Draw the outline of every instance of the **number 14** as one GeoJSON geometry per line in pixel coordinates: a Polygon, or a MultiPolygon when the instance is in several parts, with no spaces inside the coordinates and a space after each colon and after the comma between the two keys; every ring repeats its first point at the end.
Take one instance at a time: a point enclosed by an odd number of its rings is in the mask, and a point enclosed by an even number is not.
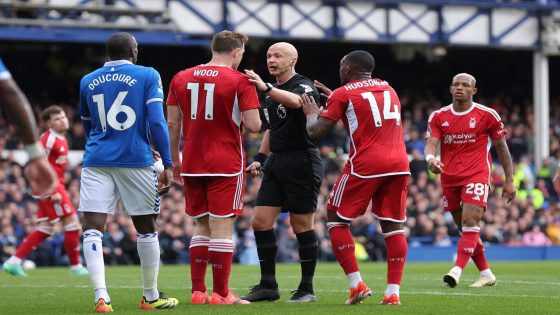
{"type": "MultiPolygon", "coordinates": [[[[400,125],[401,119],[397,104],[393,104],[394,111],[391,111],[391,98],[390,91],[383,91],[383,115],[385,120],[394,119],[396,120],[396,125],[400,125]]],[[[380,113],[378,104],[372,92],[366,92],[361,94],[364,99],[368,100],[371,108],[376,128],[377,127],[381,127],[383,123],[382,122],[381,113],[380,113]]]]}

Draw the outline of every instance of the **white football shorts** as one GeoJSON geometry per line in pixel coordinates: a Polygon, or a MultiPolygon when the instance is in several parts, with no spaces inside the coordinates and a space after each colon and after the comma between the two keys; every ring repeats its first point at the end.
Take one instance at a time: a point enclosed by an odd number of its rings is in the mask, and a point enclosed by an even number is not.
{"type": "Polygon", "coordinates": [[[117,202],[119,200],[124,211],[132,216],[158,214],[160,210],[160,199],[157,193],[157,173],[152,166],[135,168],[128,167],[86,167],[82,169],[81,177],[80,198],[79,211],[84,212],[92,212],[114,214],[117,202]]]}

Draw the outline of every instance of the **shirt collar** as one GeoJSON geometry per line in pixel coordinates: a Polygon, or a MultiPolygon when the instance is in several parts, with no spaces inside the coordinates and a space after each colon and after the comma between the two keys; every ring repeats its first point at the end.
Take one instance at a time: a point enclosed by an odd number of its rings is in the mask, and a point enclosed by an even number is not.
{"type": "Polygon", "coordinates": [[[60,139],[64,139],[65,138],[64,135],[57,132],[51,128],[48,130],[58,138],[60,139]]]}
{"type": "Polygon", "coordinates": [[[104,67],[109,66],[116,66],[128,64],[133,64],[133,63],[127,60],[113,60],[115,61],[111,61],[105,62],[104,67]]]}

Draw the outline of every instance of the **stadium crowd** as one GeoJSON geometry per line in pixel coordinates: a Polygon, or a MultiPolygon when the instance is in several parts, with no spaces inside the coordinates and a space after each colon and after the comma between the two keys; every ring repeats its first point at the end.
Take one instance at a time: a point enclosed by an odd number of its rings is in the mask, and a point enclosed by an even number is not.
{"type": "MultiPolygon", "coordinates": [[[[487,243],[498,243],[510,246],[547,246],[560,244],[560,198],[553,189],[551,180],[560,159],[560,105],[556,99],[551,106],[551,157],[544,160],[541,169],[535,169],[532,157],[534,148],[534,117],[531,104],[503,104],[498,97],[477,99],[478,103],[486,104],[498,111],[504,120],[508,133],[508,143],[515,166],[514,175],[518,196],[512,204],[506,205],[504,200],[498,197],[503,180],[503,170],[494,157],[492,177],[494,188],[489,200],[481,231],[481,239],[487,243]]],[[[438,100],[427,98],[418,99],[406,92],[401,95],[403,126],[412,175],[409,184],[406,229],[409,246],[433,245],[438,246],[452,246],[459,234],[451,216],[443,211],[439,179],[429,172],[423,155],[428,115],[445,104],[438,100]]],[[[13,254],[17,246],[33,228],[37,205],[29,193],[22,168],[14,159],[11,150],[20,149],[22,145],[7,116],[0,116],[0,262],[13,254]]],[[[184,198],[182,190],[175,186],[162,202],[162,210],[158,220],[162,260],[166,263],[184,263],[188,261],[190,239],[194,231],[193,221],[184,214],[184,198]]],[[[320,243],[320,260],[334,261],[326,226],[326,205],[329,194],[346,159],[349,145],[341,123],[327,138],[319,142],[325,173],[320,195],[315,227],[320,243]]],[[[117,212],[115,216],[108,219],[104,243],[105,261],[110,264],[128,264],[139,263],[136,251],[136,235],[130,218],[117,212]]],[[[248,178],[244,203],[244,213],[235,223],[235,261],[245,264],[258,264],[258,256],[250,222],[257,193],[261,179],[248,178]]],[[[385,246],[378,222],[371,216],[363,216],[353,222],[351,228],[357,242],[356,253],[358,258],[364,260],[384,260],[385,246]]],[[[58,232],[29,257],[38,265],[56,265],[67,264],[62,243],[62,233],[58,232]]],[[[290,228],[288,215],[281,215],[278,221],[279,247],[278,260],[284,262],[298,262],[298,241],[290,228]]],[[[71,150],[83,150],[85,135],[74,106],[65,106],[72,125],[67,136],[71,150]]],[[[78,164],[66,174],[66,183],[70,197],[77,209],[79,202],[79,181],[81,168],[78,164]]],[[[260,136],[251,134],[246,139],[247,156],[251,157],[259,150],[260,136]]]]}

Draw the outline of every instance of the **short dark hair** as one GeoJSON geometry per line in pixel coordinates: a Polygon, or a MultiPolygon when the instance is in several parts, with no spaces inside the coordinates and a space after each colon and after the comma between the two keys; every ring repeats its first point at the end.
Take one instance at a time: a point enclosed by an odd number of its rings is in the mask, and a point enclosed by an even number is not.
{"type": "Polygon", "coordinates": [[[113,60],[127,59],[129,56],[129,50],[134,48],[135,43],[134,38],[130,33],[122,32],[114,34],[107,40],[106,45],[106,51],[110,59],[113,60]]]}
{"type": "Polygon", "coordinates": [[[349,63],[350,66],[356,70],[362,72],[373,72],[375,65],[375,61],[373,56],[369,52],[361,50],[357,50],[349,53],[345,56],[345,62],[349,63]]]}
{"type": "Polygon", "coordinates": [[[49,121],[51,119],[52,115],[59,113],[63,113],[65,112],[63,108],[61,106],[55,105],[51,105],[43,110],[41,113],[41,120],[45,122],[49,121]]]}
{"type": "Polygon", "coordinates": [[[248,38],[244,33],[233,31],[225,30],[218,33],[213,36],[211,46],[212,51],[219,53],[225,53],[230,52],[237,48],[241,48],[248,42],[248,38]]]}

